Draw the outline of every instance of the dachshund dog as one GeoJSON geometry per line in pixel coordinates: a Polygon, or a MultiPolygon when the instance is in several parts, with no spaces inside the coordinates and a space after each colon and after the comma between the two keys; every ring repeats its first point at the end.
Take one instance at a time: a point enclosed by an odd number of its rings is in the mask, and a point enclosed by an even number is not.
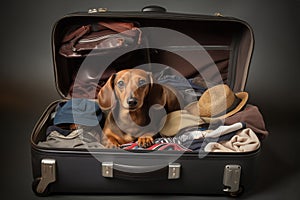
{"type": "Polygon", "coordinates": [[[118,72],[112,75],[98,93],[98,102],[101,109],[108,112],[103,130],[104,135],[102,143],[108,148],[116,148],[123,144],[137,141],[138,145],[142,147],[148,147],[152,145],[155,137],[159,134],[159,128],[162,118],[168,113],[180,109],[180,100],[178,99],[176,94],[171,88],[154,83],[153,82],[152,74],[140,69],[127,69],[118,72]]]}

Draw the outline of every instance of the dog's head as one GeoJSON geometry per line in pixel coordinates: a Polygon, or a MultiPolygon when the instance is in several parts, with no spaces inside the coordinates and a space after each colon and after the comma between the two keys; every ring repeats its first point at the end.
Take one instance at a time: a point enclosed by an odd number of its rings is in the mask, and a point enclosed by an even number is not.
{"type": "Polygon", "coordinates": [[[104,110],[108,110],[114,107],[118,100],[120,107],[133,111],[142,107],[144,103],[144,99],[149,92],[152,84],[153,84],[152,74],[143,70],[139,69],[126,69],[128,70],[123,70],[111,76],[106,83],[99,92],[98,96],[98,100],[100,107],[104,110]]]}

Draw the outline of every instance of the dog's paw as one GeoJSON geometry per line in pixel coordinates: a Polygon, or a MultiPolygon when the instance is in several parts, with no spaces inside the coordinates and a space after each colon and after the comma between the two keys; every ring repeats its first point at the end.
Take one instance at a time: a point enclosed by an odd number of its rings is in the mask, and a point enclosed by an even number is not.
{"type": "Polygon", "coordinates": [[[140,137],[139,137],[137,142],[138,146],[145,148],[149,147],[154,144],[154,141],[152,136],[142,136],[140,137]]]}
{"type": "Polygon", "coordinates": [[[112,149],[116,149],[120,147],[120,144],[117,144],[109,141],[109,142],[106,143],[105,147],[108,148],[112,149]]]}
{"type": "Polygon", "coordinates": [[[120,144],[115,141],[110,141],[112,140],[106,138],[102,140],[102,144],[103,144],[105,148],[115,149],[120,147],[120,144]]]}

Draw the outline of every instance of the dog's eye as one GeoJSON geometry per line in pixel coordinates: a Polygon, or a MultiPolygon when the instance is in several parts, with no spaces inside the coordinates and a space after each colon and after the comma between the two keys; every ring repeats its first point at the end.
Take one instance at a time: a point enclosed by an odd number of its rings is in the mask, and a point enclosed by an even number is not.
{"type": "Polygon", "coordinates": [[[140,79],[138,83],[139,86],[145,85],[146,84],[146,80],[142,79],[140,79]]]}
{"type": "Polygon", "coordinates": [[[123,86],[125,85],[124,81],[120,80],[122,81],[118,81],[117,84],[119,88],[125,87],[123,86]]]}

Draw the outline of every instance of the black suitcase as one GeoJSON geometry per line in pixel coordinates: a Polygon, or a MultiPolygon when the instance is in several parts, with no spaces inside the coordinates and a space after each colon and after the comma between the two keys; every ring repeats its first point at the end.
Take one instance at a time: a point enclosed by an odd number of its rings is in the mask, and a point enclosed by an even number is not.
{"type": "MultiPolygon", "coordinates": [[[[62,98],[50,104],[34,127],[31,137],[31,155],[33,175],[33,191],[38,195],[42,196],[54,193],[117,194],[223,194],[234,196],[240,194],[242,190],[249,190],[255,183],[256,165],[260,150],[260,147],[255,151],[226,153],[191,151],[143,151],[137,150],[127,151],[119,149],[92,149],[48,148],[39,146],[38,143],[46,140],[46,128],[53,123],[52,114],[59,103],[71,98],[70,88],[74,82],[75,76],[87,79],[94,84],[99,84],[99,80],[104,80],[115,71],[145,65],[147,69],[159,71],[163,68],[170,67],[186,77],[191,77],[199,70],[208,82],[216,82],[219,77],[235,92],[244,91],[254,43],[252,28],[244,21],[230,17],[225,17],[219,14],[213,16],[169,13],[163,8],[155,6],[145,7],[141,12],[111,12],[104,9],[91,9],[87,12],[83,12],[70,14],[58,20],[54,27],[52,35],[52,44],[56,87],[62,98]],[[118,51],[104,50],[93,50],[94,54],[86,55],[75,55],[63,56],[60,50],[63,38],[66,34],[88,24],[92,24],[100,21],[111,21],[134,22],[142,34],[137,44],[118,48],[118,51]],[[215,67],[220,75],[216,76],[210,69],[215,67]]],[[[97,93],[97,86],[95,86],[90,97],[97,93]]]]}

